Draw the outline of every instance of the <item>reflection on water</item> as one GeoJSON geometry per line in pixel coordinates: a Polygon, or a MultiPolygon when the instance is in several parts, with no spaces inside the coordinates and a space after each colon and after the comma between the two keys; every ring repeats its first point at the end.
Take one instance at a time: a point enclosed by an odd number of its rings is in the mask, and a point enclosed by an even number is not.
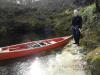
{"type": "Polygon", "coordinates": [[[0,75],[90,75],[90,71],[87,68],[85,71],[82,65],[88,66],[87,65],[87,63],[83,60],[82,60],[84,56],[84,55],[79,52],[79,51],[81,48],[75,46],[75,45],[70,44],[64,48],[61,53],[57,52],[55,53],[51,53],[48,55],[43,56],[37,55],[38,56],[33,55],[35,56],[30,56],[22,58],[6,61],[0,62],[0,75]]]}

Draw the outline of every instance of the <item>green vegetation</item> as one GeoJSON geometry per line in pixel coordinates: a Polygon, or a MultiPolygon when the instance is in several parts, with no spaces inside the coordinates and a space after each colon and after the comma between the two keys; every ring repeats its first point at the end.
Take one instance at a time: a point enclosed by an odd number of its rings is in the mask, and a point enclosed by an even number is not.
{"type": "Polygon", "coordinates": [[[100,31],[99,28],[100,30],[99,24],[99,20],[96,12],[96,8],[95,4],[93,4],[83,9],[81,9],[81,15],[82,15],[84,20],[83,25],[82,34],[83,32],[84,37],[81,41],[81,44],[85,47],[87,52],[90,52],[91,51],[100,45],[99,43],[100,41],[100,36],[99,35],[100,31]]]}
{"type": "MultiPolygon", "coordinates": [[[[33,8],[16,7],[15,7],[7,7],[3,8],[0,8],[0,12],[1,10],[0,14],[1,18],[0,16],[0,40],[6,40],[4,41],[7,43],[2,42],[0,41],[1,47],[3,44],[4,43],[4,45],[10,45],[11,40],[8,40],[11,39],[11,36],[19,36],[23,35],[27,33],[29,34],[34,32],[35,31],[40,31],[41,33],[41,30],[44,31],[43,34],[45,35],[45,31],[46,32],[49,32],[44,30],[46,30],[50,29],[48,30],[52,32],[57,35],[53,36],[54,37],[69,35],[71,31],[70,32],[71,28],[70,30],[71,26],[71,22],[72,14],[71,16],[72,12],[71,9],[66,10],[67,11],[69,12],[67,13],[65,13],[65,8],[64,10],[60,10],[59,12],[55,11],[49,12],[51,11],[46,11],[42,9],[39,9],[39,11],[36,9],[38,9],[37,7],[33,8]],[[9,39],[8,38],[9,36],[9,39]]],[[[24,36],[21,40],[20,38],[20,42],[17,40],[18,42],[16,43],[19,43],[23,42],[24,36]]],[[[12,42],[15,42],[13,39],[12,42]]],[[[51,37],[50,35],[49,39],[51,37]]],[[[31,38],[30,36],[29,39],[31,38]]]]}
{"type": "MultiPolygon", "coordinates": [[[[41,32],[41,30],[45,32],[42,32],[45,35],[46,30],[50,29],[49,30],[56,34],[56,35],[52,37],[55,37],[69,35],[71,35],[71,25],[72,13],[73,9],[69,7],[67,7],[67,10],[65,9],[66,7],[60,9],[59,7],[55,9],[51,9],[53,10],[51,11],[47,8],[45,9],[38,7],[31,8],[27,7],[28,8],[21,6],[16,6],[14,7],[10,7],[0,8],[0,46],[3,46],[18,43],[25,42],[31,38],[33,40],[31,32],[32,33],[36,32],[34,31],[39,31],[41,32]],[[17,42],[10,37],[15,36],[17,36],[22,35],[22,36],[26,33],[28,33],[28,36],[24,37],[18,38],[17,42]]],[[[92,69],[91,68],[93,75],[100,75],[99,68],[100,70],[100,11],[100,7],[98,1],[100,0],[95,0],[97,1],[95,5],[94,0],[92,1],[88,0],[84,0],[80,1],[81,0],[76,0],[76,3],[81,4],[79,5],[86,3],[84,4],[89,5],[81,8],[80,11],[81,16],[82,14],[83,19],[83,23],[82,32],[83,38],[81,40],[81,44],[84,48],[84,51],[87,52],[87,61],[94,66],[96,67],[92,69]]],[[[38,40],[38,36],[36,36],[35,40],[38,40]]],[[[51,36],[47,37],[45,38],[51,38],[51,36]]]]}
{"type": "Polygon", "coordinates": [[[100,15],[100,13],[98,13],[96,9],[96,5],[95,4],[91,4],[93,5],[90,5],[86,7],[81,9],[81,14],[83,17],[84,23],[83,21],[83,26],[82,33],[84,36],[81,40],[81,44],[83,45],[85,49],[83,50],[87,52],[87,57],[86,55],[87,60],[90,65],[94,65],[93,66],[91,69],[92,75],[100,75],[100,70],[99,72],[100,68],[100,34],[99,36],[100,32],[100,28],[99,24],[100,24],[99,16],[97,15],[100,15]]]}
{"type": "Polygon", "coordinates": [[[91,71],[93,75],[99,75],[100,73],[99,68],[100,70],[100,47],[97,48],[89,53],[87,55],[87,60],[90,65],[93,65],[93,67],[91,67],[91,71]]]}
{"type": "Polygon", "coordinates": [[[69,12],[67,14],[65,11],[61,13],[57,15],[56,16],[53,20],[53,22],[55,33],[59,35],[59,36],[63,35],[61,36],[68,35],[71,33],[71,22],[72,16],[72,12],[68,10],[65,10],[69,12]]]}

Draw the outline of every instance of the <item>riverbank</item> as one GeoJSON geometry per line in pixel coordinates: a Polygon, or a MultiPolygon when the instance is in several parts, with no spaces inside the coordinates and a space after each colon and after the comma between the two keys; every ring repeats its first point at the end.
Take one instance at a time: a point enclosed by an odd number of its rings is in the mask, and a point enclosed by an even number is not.
{"type": "Polygon", "coordinates": [[[85,49],[81,52],[84,52],[86,56],[86,61],[88,61],[88,64],[94,66],[90,68],[92,73],[92,75],[100,75],[100,70],[99,72],[100,68],[100,34],[99,36],[100,30],[100,18],[99,20],[100,16],[100,15],[99,11],[98,13],[96,9],[96,4],[94,4],[96,3],[92,4],[86,7],[81,9],[81,14],[83,17],[83,24],[82,33],[84,36],[81,40],[81,44],[84,48],[85,49]]]}

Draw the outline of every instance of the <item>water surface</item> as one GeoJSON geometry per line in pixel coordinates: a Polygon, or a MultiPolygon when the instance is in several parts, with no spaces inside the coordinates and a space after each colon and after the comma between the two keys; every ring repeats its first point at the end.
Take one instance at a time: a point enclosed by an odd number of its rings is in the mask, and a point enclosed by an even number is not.
{"type": "Polygon", "coordinates": [[[32,55],[24,57],[11,60],[1,61],[0,62],[0,75],[91,75],[90,70],[88,69],[83,69],[85,68],[81,65],[83,65],[87,66],[87,62],[83,60],[84,55],[78,51],[82,48],[76,46],[72,44],[70,44],[61,49],[58,50],[60,51],[54,51],[44,54],[32,55]]]}

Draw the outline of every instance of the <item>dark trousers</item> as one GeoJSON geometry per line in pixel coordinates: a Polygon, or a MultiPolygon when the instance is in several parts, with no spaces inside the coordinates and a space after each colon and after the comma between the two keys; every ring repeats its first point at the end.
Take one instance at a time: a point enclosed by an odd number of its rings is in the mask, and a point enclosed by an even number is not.
{"type": "Polygon", "coordinates": [[[80,31],[78,27],[72,27],[72,31],[74,40],[76,44],[79,44],[80,36],[80,31]]]}

